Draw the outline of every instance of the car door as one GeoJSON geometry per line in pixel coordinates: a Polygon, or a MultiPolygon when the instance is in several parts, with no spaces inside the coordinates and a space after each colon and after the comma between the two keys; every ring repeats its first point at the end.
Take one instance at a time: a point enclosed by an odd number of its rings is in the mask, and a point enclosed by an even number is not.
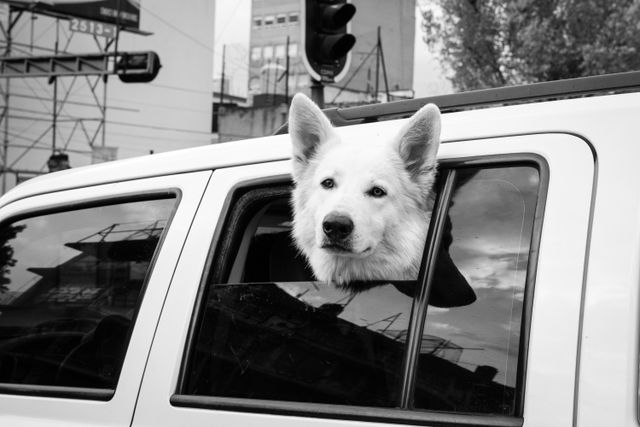
{"type": "MultiPolygon", "coordinates": [[[[364,292],[347,292],[305,277],[305,268],[291,248],[281,244],[291,220],[287,205],[291,169],[288,160],[219,169],[214,172],[177,267],[149,357],[133,426],[333,425],[377,425],[396,423],[423,425],[568,426],[572,424],[581,296],[595,161],[587,142],[570,134],[550,133],[443,142],[439,151],[440,175],[421,277],[414,283],[374,283],[364,292]]],[[[340,129],[347,137],[378,137],[383,126],[340,129]]]]}
{"type": "Polygon", "coordinates": [[[62,191],[53,191],[20,199],[4,206],[0,214],[0,240],[3,264],[0,302],[0,424],[7,426],[45,426],[130,425],[142,376],[155,328],[178,257],[211,172],[206,171],[169,176],[134,180],[62,191]]]}

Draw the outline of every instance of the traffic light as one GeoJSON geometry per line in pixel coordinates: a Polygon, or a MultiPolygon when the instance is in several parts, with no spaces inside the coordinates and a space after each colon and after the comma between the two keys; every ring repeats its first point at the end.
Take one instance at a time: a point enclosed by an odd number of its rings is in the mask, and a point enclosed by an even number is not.
{"type": "Polygon", "coordinates": [[[121,81],[127,83],[144,83],[151,82],[157,75],[161,67],[160,60],[158,54],[152,51],[147,52],[131,53],[122,53],[116,62],[116,72],[121,81]]]}
{"type": "Polygon", "coordinates": [[[314,79],[321,82],[332,83],[340,80],[348,71],[350,60],[350,51],[357,40],[353,35],[348,33],[348,24],[355,14],[356,8],[346,0],[301,0],[302,17],[301,22],[302,42],[304,46],[303,61],[308,71],[314,79]]]}

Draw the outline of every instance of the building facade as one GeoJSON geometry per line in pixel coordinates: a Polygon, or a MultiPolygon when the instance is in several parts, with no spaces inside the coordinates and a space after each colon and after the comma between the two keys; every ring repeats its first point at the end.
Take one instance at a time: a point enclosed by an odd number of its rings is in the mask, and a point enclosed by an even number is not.
{"type": "MultiPolygon", "coordinates": [[[[330,104],[356,104],[378,100],[386,91],[384,73],[391,95],[406,97],[412,95],[415,27],[415,0],[351,0],[357,10],[351,22],[350,32],[357,38],[353,48],[350,69],[343,80],[325,88],[325,101],[330,104]],[[382,49],[378,50],[378,26],[382,49]]],[[[304,48],[301,44],[301,0],[252,0],[249,70],[249,97],[260,98],[276,94],[281,95],[299,92],[309,93],[311,81],[301,58],[304,48]],[[287,77],[287,52],[289,65],[289,72],[287,77]]]]}

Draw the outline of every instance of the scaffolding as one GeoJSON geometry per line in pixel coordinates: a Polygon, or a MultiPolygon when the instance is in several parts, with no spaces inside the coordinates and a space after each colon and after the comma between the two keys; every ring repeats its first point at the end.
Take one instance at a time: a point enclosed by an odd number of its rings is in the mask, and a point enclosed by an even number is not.
{"type": "MultiPolygon", "coordinates": [[[[117,24],[115,32],[101,36],[72,30],[70,16],[45,14],[28,10],[28,6],[21,6],[0,1],[0,51],[3,55],[0,59],[0,130],[2,140],[1,161],[2,165],[1,192],[6,192],[9,187],[46,172],[47,161],[62,153],[87,156],[93,160],[109,160],[113,153],[106,145],[107,91],[109,74],[123,74],[125,68],[118,69],[118,64],[125,62],[134,55],[152,55],[152,51],[133,54],[118,52],[118,40],[121,27],[117,24]],[[89,43],[98,51],[85,54],[71,51],[74,44],[81,43],[84,50],[89,43]]],[[[110,107],[110,109],[129,110],[121,107],[110,107]]],[[[139,31],[132,31],[141,34],[150,34],[139,31]]],[[[140,73],[149,70],[133,70],[140,73]]]]}

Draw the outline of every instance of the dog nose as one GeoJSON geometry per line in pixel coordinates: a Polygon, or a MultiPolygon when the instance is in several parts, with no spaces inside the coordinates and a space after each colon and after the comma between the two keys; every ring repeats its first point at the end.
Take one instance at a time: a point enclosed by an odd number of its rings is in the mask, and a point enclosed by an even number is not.
{"type": "Polygon", "coordinates": [[[354,226],[353,222],[348,216],[340,214],[330,213],[324,218],[323,225],[323,231],[331,240],[343,240],[352,233],[354,226]]]}

